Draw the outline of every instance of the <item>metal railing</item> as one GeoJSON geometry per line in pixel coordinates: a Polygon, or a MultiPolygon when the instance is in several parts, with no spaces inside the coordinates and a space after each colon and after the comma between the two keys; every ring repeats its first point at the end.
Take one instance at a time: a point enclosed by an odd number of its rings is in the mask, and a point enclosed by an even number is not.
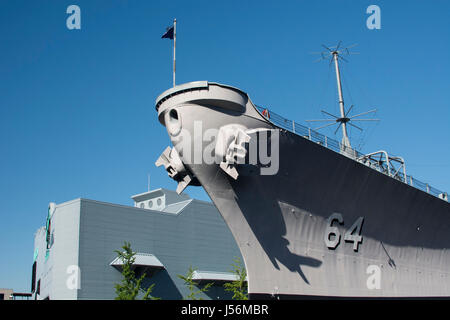
{"type": "Polygon", "coordinates": [[[358,160],[358,158],[364,158],[365,155],[356,150],[347,148],[339,142],[320,133],[308,127],[299,124],[292,120],[289,120],[270,110],[256,105],[256,107],[260,114],[275,125],[281,128],[296,134],[321,145],[338,153],[342,154],[368,166],[371,168],[409,185],[446,201],[448,201],[448,194],[414,178],[410,175],[406,175],[406,180],[404,173],[400,171],[392,174],[388,167],[389,164],[383,163],[373,166],[358,160]],[[263,114],[263,111],[268,112],[269,116],[263,114]]]}

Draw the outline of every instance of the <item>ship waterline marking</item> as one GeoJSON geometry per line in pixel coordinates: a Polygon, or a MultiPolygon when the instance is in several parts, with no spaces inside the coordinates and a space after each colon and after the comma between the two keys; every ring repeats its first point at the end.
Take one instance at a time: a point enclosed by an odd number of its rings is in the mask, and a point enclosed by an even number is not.
{"type": "Polygon", "coordinates": [[[247,164],[259,167],[259,174],[264,175],[274,175],[278,173],[279,167],[279,131],[277,130],[263,128],[259,129],[248,129],[242,125],[234,124],[223,126],[219,128],[213,128],[203,129],[203,122],[198,120],[193,122],[193,128],[192,132],[183,128],[177,128],[176,134],[171,134],[172,142],[177,151],[185,164],[217,164],[222,166],[224,164],[232,166],[247,164]]]}

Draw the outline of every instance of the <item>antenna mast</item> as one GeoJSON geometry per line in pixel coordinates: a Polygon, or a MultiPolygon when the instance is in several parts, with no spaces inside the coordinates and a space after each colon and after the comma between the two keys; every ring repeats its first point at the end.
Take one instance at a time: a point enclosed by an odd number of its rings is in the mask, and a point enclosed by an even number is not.
{"type": "Polygon", "coordinates": [[[331,122],[316,129],[316,130],[333,125],[334,124],[339,123],[339,124],[335,132],[342,126],[342,151],[346,151],[348,149],[352,150],[347,130],[347,124],[356,128],[362,131],[362,129],[350,122],[353,121],[378,121],[378,119],[358,119],[359,116],[368,114],[376,111],[376,109],[372,110],[349,117],[349,114],[353,107],[353,104],[346,112],[345,108],[339,66],[339,60],[348,61],[342,57],[342,54],[358,54],[347,50],[357,44],[355,44],[348,47],[340,49],[341,40],[336,47],[329,47],[322,45],[327,51],[318,53],[322,56],[318,61],[331,58],[330,61],[330,66],[334,61],[336,76],[338,93],[339,97],[340,117],[331,114],[322,110],[322,113],[332,117],[331,119],[311,120],[305,120],[310,122],[317,121],[331,122]]]}
{"type": "Polygon", "coordinates": [[[335,66],[336,76],[337,82],[337,86],[339,97],[339,101],[340,111],[341,117],[336,120],[337,121],[341,123],[342,127],[342,133],[343,137],[342,140],[342,144],[346,147],[352,148],[351,147],[350,142],[348,137],[346,124],[350,119],[346,117],[343,97],[341,81],[340,75],[339,64],[338,59],[339,61],[339,51],[336,50],[339,48],[340,42],[339,44],[335,50],[331,52],[335,66]]]}

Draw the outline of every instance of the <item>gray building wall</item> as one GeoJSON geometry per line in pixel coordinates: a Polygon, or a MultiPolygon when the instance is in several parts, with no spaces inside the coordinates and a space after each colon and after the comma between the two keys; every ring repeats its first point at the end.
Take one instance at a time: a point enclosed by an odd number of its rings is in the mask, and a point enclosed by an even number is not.
{"type": "MultiPolygon", "coordinates": [[[[155,283],[152,295],[165,299],[181,299],[190,293],[178,275],[186,275],[189,266],[201,271],[229,272],[234,257],[242,258],[232,235],[219,213],[213,204],[184,197],[178,199],[185,202],[177,205],[172,191],[161,189],[154,194],[161,198],[161,190],[167,200],[166,209],[172,213],[139,208],[136,202],[135,207],[119,205],[84,199],[77,199],[57,206],[52,219],[52,226],[54,234],[54,242],[47,260],[45,262],[45,248],[41,249],[45,240],[45,228],[41,228],[36,235],[35,247],[39,248],[36,281],[41,279],[41,298],[48,296],[52,299],[114,299],[115,293],[114,284],[121,281],[121,273],[109,264],[118,256],[113,250],[120,250],[125,241],[130,242],[133,251],[155,255],[166,268],[155,272],[145,280],[145,286],[155,283]],[[74,271],[70,266],[79,266],[78,289],[73,287],[74,271]]],[[[223,290],[222,283],[212,287],[202,298],[207,299],[230,299],[231,295],[223,290]]]]}

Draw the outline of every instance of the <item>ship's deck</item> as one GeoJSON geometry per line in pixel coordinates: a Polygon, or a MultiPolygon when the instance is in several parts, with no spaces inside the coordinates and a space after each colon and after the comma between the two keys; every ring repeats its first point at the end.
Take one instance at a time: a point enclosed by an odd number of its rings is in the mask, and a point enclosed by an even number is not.
{"type": "Polygon", "coordinates": [[[399,171],[392,172],[388,167],[387,162],[379,163],[375,166],[370,162],[365,162],[360,159],[366,158],[364,154],[354,149],[345,148],[341,143],[318,132],[308,127],[299,124],[292,120],[289,120],[266,108],[255,105],[257,110],[267,119],[276,126],[289,131],[302,137],[310,140],[338,153],[343,154],[380,172],[389,176],[394,179],[398,180],[411,186],[448,202],[448,197],[447,193],[437,189],[424,182],[418,180],[409,175],[405,175],[403,172],[399,171]],[[265,116],[262,112],[266,109],[269,113],[269,117],[265,116]]]}

